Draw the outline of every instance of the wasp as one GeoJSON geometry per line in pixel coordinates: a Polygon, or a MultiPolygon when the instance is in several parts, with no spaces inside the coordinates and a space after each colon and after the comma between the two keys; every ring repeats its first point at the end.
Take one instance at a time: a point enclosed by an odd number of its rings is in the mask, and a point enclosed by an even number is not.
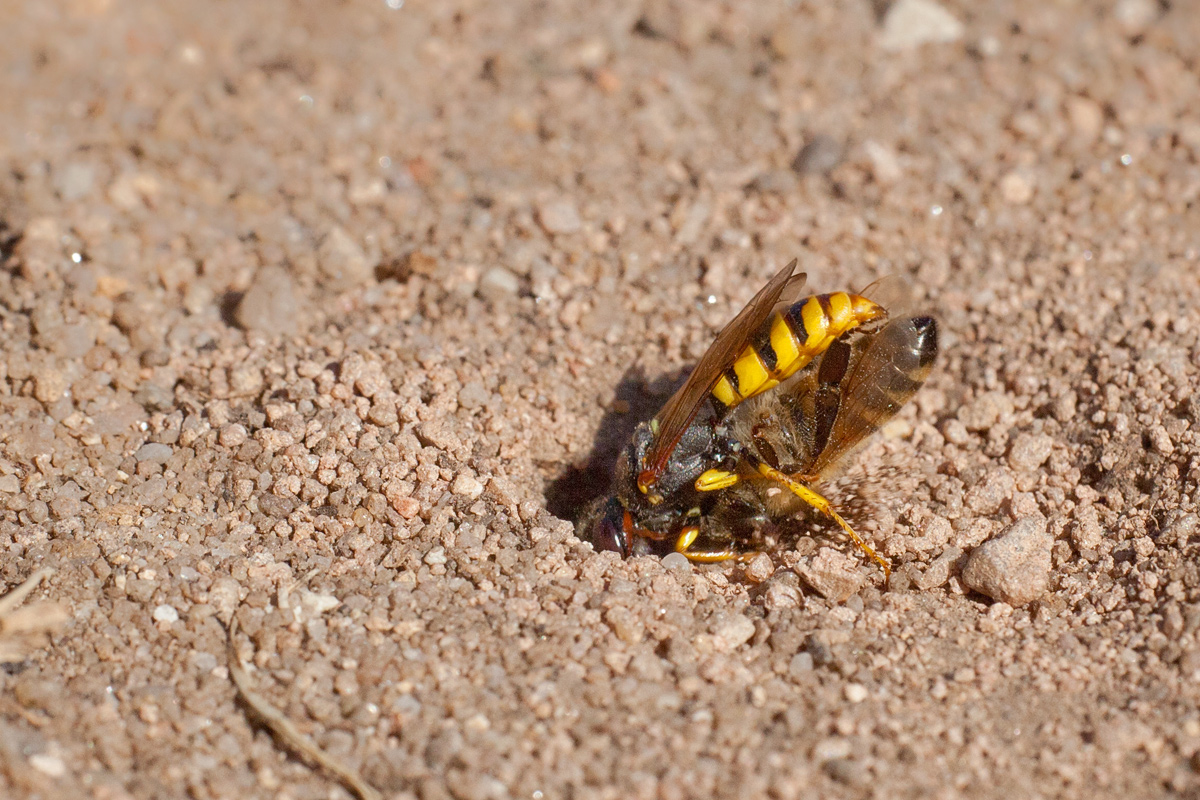
{"type": "Polygon", "coordinates": [[[885,306],[869,298],[875,283],[861,294],[839,292],[798,298],[807,278],[794,260],[775,275],[719,334],[688,378],[654,418],[638,425],[616,465],[614,495],[593,505],[581,520],[581,535],[599,549],[617,551],[626,557],[675,550],[694,562],[714,562],[754,554],[753,544],[767,527],[809,506],[836,523],[888,575],[889,566],[812,486],[830,475],[846,456],[895,414],[926,381],[938,354],[938,325],[932,316],[890,316],[885,306]]]}

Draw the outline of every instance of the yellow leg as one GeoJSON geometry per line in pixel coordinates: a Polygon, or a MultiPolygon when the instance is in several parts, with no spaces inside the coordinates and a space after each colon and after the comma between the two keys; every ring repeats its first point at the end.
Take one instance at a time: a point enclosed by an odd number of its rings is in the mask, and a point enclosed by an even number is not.
{"type": "Polygon", "coordinates": [[[890,577],[890,564],[870,547],[832,507],[826,499],[798,481],[764,463],[758,463],[757,468],[759,473],[765,477],[783,484],[798,497],[811,506],[837,523],[855,543],[862,550],[883,569],[886,578],[890,577]]]}
{"type": "Polygon", "coordinates": [[[711,550],[692,550],[691,546],[695,542],[700,530],[698,526],[690,526],[682,530],[676,541],[675,550],[682,554],[694,563],[715,563],[732,559],[744,561],[753,556],[754,552],[746,553],[731,547],[711,550]]]}

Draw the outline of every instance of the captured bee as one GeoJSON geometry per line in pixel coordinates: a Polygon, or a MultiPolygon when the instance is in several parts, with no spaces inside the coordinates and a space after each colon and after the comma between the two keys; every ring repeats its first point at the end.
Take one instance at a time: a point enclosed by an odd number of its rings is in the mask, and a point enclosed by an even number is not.
{"type": "Polygon", "coordinates": [[[807,275],[794,273],[796,260],[782,269],[719,334],[689,377],[653,419],[638,426],[616,465],[614,497],[597,502],[582,519],[580,534],[598,549],[614,550],[625,556],[676,551],[695,562],[712,562],[753,554],[755,540],[769,524],[787,518],[806,505],[834,521],[866,554],[890,573],[889,566],[811,485],[829,476],[846,455],[898,412],[927,379],[938,353],[937,321],[928,316],[890,318],[885,307],[863,295],[840,292],[797,299],[807,275]]]}

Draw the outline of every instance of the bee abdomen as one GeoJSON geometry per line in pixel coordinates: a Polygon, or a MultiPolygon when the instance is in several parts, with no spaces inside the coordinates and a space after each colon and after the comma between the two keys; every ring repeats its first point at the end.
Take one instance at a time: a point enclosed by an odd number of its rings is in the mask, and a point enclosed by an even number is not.
{"type": "Polygon", "coordinates": [[[713,388],[713,398],[729,409],[744,400],[773,388],[825,351],[834,340],[848,331],[864,323],[884,316],[886,312],[881,306],[862,296],[840,292],[809,297],[772,314],[755,333],[731,366],[726,369],[713,388]]]}

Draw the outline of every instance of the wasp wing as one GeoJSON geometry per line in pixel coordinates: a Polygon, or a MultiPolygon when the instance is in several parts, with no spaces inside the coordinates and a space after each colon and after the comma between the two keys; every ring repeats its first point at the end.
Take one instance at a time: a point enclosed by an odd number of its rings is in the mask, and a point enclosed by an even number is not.
{"type": "Polygon", "coordinates": [[[744,348],[750,335],[764,322],[784,295],[799,291],[806,279],[806,273],[792,274],[798,262],[795,258],[777,273],[723,329],[705,353],[685,383],[666,403],[657,416],[657,428],[654,440],[646,454],[642,468],[651,478],[644,483],[651,486],[662,473],[678,441],[695,418],[700,405],[719,379],[723,371],[730,366],[744,348]]]}
{"type": "Polygon", "coordinates": [[[854,447],[892,418],[923,384],[931,371],[938,349],[937,323],[931,316],[895,318],[873,335],[866,338],[865,350],[841,385],[841,403],[827,441],[808,472],[813,476],[825,476],[854,447]]]}
{"type": "Polygon", "coordinates": [[[918,307],[922,298],[918,294],[917,288],[907,277],[897,274],[888,274],[876,280],[857,293],[871,300],[886,309],[891,319],[911,315],[918,307]]]}

